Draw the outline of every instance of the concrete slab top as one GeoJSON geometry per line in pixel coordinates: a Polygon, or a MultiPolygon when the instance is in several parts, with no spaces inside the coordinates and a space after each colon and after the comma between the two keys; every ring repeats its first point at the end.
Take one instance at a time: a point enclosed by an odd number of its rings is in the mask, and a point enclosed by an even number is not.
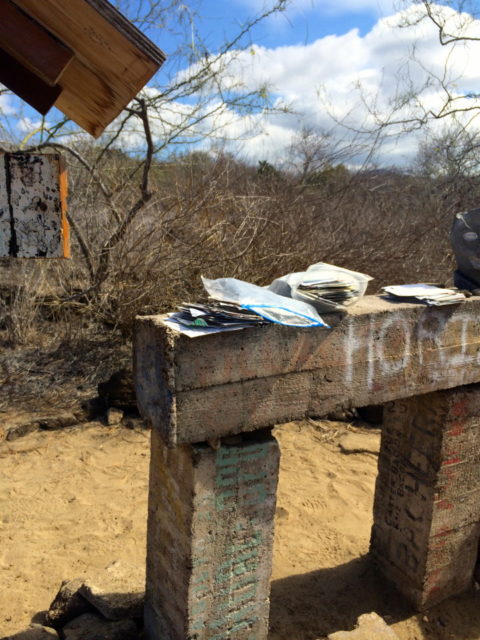
{"type": "Polygon", "coordinates": [[[255,429],[279,422],[311,415],[320,416],[339,408],[383,403],[396,399],[480,381],[480,298],[470,298],[464,304],[433,308],[418,304],[392,302],[378,296],[366,296],[343,315],[331,314],[324,316],[333,328],[301,329],[272,325],[192,339],[174,332],[163,325],[161,316],[137,317],[134,355],[138,404],[144,416],[164,432],[168,443],[197,442],[205,438],[255,429]]]}

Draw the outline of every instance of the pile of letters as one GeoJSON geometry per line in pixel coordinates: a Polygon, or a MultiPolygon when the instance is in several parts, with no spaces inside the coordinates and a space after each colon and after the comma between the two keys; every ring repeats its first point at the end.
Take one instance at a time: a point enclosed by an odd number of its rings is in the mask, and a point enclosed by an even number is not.
{"type": "Polygon", "coordinates": [[[381,291],[393,300],[401,300],[407,302],[421,302],[431,306],[441,306],[462,303],[466,298],[464,294],[455,289],[449,289],[427,284],[420,283],[416,284],[412,284],[391,286],[383,287],[381,291]]]}

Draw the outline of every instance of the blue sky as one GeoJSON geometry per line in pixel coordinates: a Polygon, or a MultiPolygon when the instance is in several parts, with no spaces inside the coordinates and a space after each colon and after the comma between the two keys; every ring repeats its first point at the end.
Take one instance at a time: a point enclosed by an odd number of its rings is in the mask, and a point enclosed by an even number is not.
{"type": "MultiPolygon", "coordinates": [[[[277,17],[269,19],[256,28],[253,36],[256,43],[268,47],[306,43],[321,37],[332,34],[342,34],[353,28],[358,28],[362,33],[366,33],[376,22],[375,9],[370,9],[359,11],[322,11],[321,7],[315,6],[308,3],[297,10],[293,7],[277,17]]],[[[239,0],[234,0],[220,4],[214,0],[207,0],[204,4],[203,17],[202,21],[205,31],[209,33],[214,41],[215,37],[221,37],[222,33],[232,31],[232,25],[245,22],[252,13],[248,4],[239,0]]]]}
{"type": "MultiPolygon", "coordinates": [[[[255,42],[266,47],[274,47],[280,45],[291,45],[301,43],[307,43],[318,38],[333,34],[339,35],[356,27],[363,34],[371,29],[382,12],[375,2],[355,3],[349,3],[354,7],[345,6],[340,2],[333,7],[328,3],[311,0],[302,1],[296,0],[291,5],[284,13],[263,23],[255,32],[255,42]]],[[[241,0],[234,0],[220,4],[214,0],[206,0],[205,5],[205,14],[212,22],[212,27],[220,17],[219,23],[227,24],[233,17],[240,22],[246,19],[251,12],[262,7],[260,3],[241,0]],[[222,15],[222,8],[227,10],[222,15]]]]}
{"type": "MultiPolygon", "coordinates": [[[[375,24],[379,18],[391,13],[391,0],[325,0],[291,0],[289,7],[283,12],[260,23],[253,31],[251,35],[253,43],[269,48],[309,43],[319,38],[334,34],[340,35],[357,28],[361,35],[365,35],[375,24]]],[[[236,32],[239,26],[263,10],[269,4],[258,0],[204,0],[197,6],[196,26],[211,49],[215,50],[227,38],[236,32]]],[[[150,32],[150,36],[168,53],[176,47],[176,40],[168,34],[150,32]]]]}
{"type": "MultiPolygon", "coordinates": [[[[263,83],[267,84],[275,105],[287,108],[288,114],[256,113],[247,118],[227,109],[203,123],[203,133],[214,129],[228,141],[223,147],[254,161],[264,158],[279,165],[302,128],[306,128],[321,135],[328,134],[341,145],[364,149],[352,159],[359,163],[371,149],[371,138],[353,132],[364,129],[373,130],[380,119],[412,117],[424,108],[438,110],[444,97],[439,81],[428,82],[428,71],[441,78],[448,67],[447,78],[455,95],[480,88],[480,73],[477,69],[480,52],[478,45],[452,50],[438,46],[438,33],[429,21],[408,29],[399,29],[398,24],[405,19],[415,21],[417,8],[407,0],[291,0],[287,11],[263,21],[250,35],[253,55],[246,53],[234,58],[225,73],[225,88],[231,90],[239,84],[250,91],[263,83]],[[392,112],[392,105],[411,89],[421,96],[419,104],[392,112]]],[[[198,30],[212,52],[243,23],[274,0],[199,0],[198,30]]],[[[375,158],[380,165],[406,165],[412,161],[426,132],[395,135],[405,127],[389,127],[375,158]]],[[[459,14],[438,5],[435,9],[454,26],[459,14]]],[[[451,122],[442,120],[431,124],[430,132],[439,133],[451,122]]],[[[161,35],[159,42],[167,52],[176,43],[161,35]]],[[[480,23],[472,19],[470,27],[475,35],[480,35],[480,23]]],[[[471,0],[469,7],[477,8],[478,0],[471,0]]]]}
{"type": "MultiPolygon", "coordinates": [[[[266,84],[277,113],[258,110],[248,116],[228,106],[218,106],[218,92],[204,97],[202,107],[194,106],[198,96],[166,102],[152,123],[154,135],[159,142],[178,126],[195,119],[199,114],[203,117],[192,129],[202,148],[221,147],[254,162],[265,159],[276,164],[284,163],[289,149],[301,130],[306,128],[319,135],[328,134],[338,145],[363,150],[352,155],[352,163],[359,163],[371,149],[372,137],[358,134],[358,130],[373,130],[380,119],[409,118],[423,109],[438,110],[444,97],[439,81],[428,82],[430,72],[439,78],[445,75],[454,95],[480,90],[480,44],[452,49],[439,47],[437,32],[430,22],[424,21],[415,27],[399,29],[401,21],[415,21],[419,5],[409,5],[409,0],[291,0],[288,10],[283,14],[268,19],[252,31],[246,51],[230,53],[220,74],[222,89],[231,94],[254,90],[266,84]],[[420,100],[396,110],[391,107],[408,91],[419,94],[420,100]]],[[[196,28],[212,54],[251,16],[259,13],[269,0],[185,0],[184,11],[196,4],[197,9],[196,28]]],[[[374,159],[381,165],[407,165],[415,156],[419,141],[427,134],[416,131],[396,136],[405,126],[390,127],[374,159]]],[[[26,108],[21,119],[14,119],[16,105],[0,97],[0,108],[10,112],[10,124],[21,137],[38,125],[38,116],[26,108]]],[[[152,29],[148,34],[169,54],[176,49],[180,37],[152,29]]],[[[168,63],[147,89],[152,95],[166,84],[170,68],[168,63]]],[[[133,149],[143,143],[135,131],[128,131],[121,139],[125,149],[133,149]]],[[[454,10],[436,5],[435,10],[455,28],[460,17],[454,10]]],[[[467,15],[468,30],[480,39],[480,22],[467,15]]],[[[450,122],[444,119],[431,125],[430,131],[437,134],[450,122]]],[[[467,123],[471,130],[480,130],[475,120],[467,123]]],[[[174,71],[188,74],[188,70],[179,65],[174,71]]],[[[133,7],[143,0],[131,0],[133,7]]]]}

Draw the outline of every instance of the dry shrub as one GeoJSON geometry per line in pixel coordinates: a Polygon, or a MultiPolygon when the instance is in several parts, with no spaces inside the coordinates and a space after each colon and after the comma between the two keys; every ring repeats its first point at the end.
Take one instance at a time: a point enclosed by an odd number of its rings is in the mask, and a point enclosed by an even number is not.
{"type": "Polygon", "coordinates": [[[0,299],[0,323],[5,329],[7,341],[13,346],[22,345],[28,342],[37,332],[37,324],[41,297],[44,293],[45,273],[42,264],[36,261],[22,261],[19,268],[15,269],[15,280],[10,283],[7,295],[3,295],[0,299]]]}
{"type": "MultiPolygon", "coordinates": [[[[95,274],[102,248],[120,223],[116,218],[135,201],[138,179],[130,159],[121,153],[104,156],[103,181],[121,189],[113,211],[96,184],[76,165],[71,166],[72,192],[70,211],[83,243],[75,242],[73,261],[49,264],[49,281],[55,283],[57,320],[66,314],[82,314],[120,328],[127,335],[137,313],[165,312],[180,302],[204,297],[199,275],[210,277],[232,276],[263,285],[283,274],[305,268],[313,262],[325,261],[365,272],[375,277],[369,292],[375,292],[384,284],[420,281],[445,282],[451,277],[453,262],[448,237],[453,214],[460,209],[474,206],[478,190],[471,182],[389,170],[352,173],[341,167],[329,167],[306,178],[293,172],[279,171],[263,163],[259,170],[228,156],[212,157],[197,153],[154,166],[152,172],[153,198],[131,222],[119,241],[109,251],[106,278],[95,287],[95,274]]],[[[11,311],[10,327],[17,326],[15,340],[22,340],[36,311],[11,311]]],[[[12,309],[25,307],[30,300],[25,288],[12,309]]]]}

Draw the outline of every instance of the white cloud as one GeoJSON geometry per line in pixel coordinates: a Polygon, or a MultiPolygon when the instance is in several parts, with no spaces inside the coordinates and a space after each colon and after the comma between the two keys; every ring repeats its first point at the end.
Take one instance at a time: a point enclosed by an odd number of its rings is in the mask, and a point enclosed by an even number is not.
{"type": "MultiPolygon", "coordinates": [[[[331,35],[306,45],[287,46],[270,49],[254,45],[250,51],[228,53],[225,68],[221,73],[224,90],[235,94],[241,90],[252,90],[266,83],[279,105],[288,104],[292,113],[272,115],[265,113],[243,118],[225,109],[222,113],[222,133],[231,140],[231,149],[239,150],[238,138],[247,138],[249,128],[254,125],[253,133],[243,147],[252,160],[263,159],[278,161],[285,154],[285,147],[303,125],[318,131],[331,131],[333,126],[332,116],[354,129],[373,128],[377,118],[409,119],[416,104],[394,110],[392,106],[409,92],[419,92],[417,114],[423,108],[438,111],[446,97],[440,81],[447,78],[454,95],[476,90],[480,85],[480,70],[478,63],[480,43],[450,48],[439,46],[437,30],[428,19],[411,28],[399,28],[398,24],[418,16],[418,8],[410,7],[400,14],[378,20],[370,32],[362,36],[357,29],[342,35],[331,35]]],[[[401,163],[410,160],[416,146],[417,133],[411,133],[398,140],[389,139],[381,157],[383,163],[401,163]]],[[[464,29],[466,16],[460,16],[450,9],[438,7],[442,15],[452,23],[459,22],[464,29]]],[[[480,34],[480,21],[467,20],[470,33],[480,34]]],[[[459,100],[457,106],[480,104],[472,99],[459,100]]],[[[339,126],[336,133],[345,138],[354,135],[339,126]]],[[[213,120],[207,117],[201,126],[206,131],[213,120]]],[[[403,128],[399,125],[387,130],[389,136],[403,128]]],[[[349,0],[350,4],[366,4],[369,0],[349,0]]],[[[432,126],[439,129],[448,123],[442,121],[432,126]]]]}
{"type": "MultiPolygon", "coordinates": [[[[5,116],[14,115],[15,111],[12,100],[12,96],[7,93],[0,93],[0,115],[5,116]]],[[[0,89],[3,87],[0,85],[0,89]]]]}
{"type": "MultiPolygon", "coordinates": [[[[18,130],[22,133],[29,134],[34,134],[37,130],[38,132],[42,126],[42,119],[39,119],[34,120],[27,116],[23,116],[25,117],[20,118],[17,125],[18,130]]],[[[49,123],[43,123],[43,125],[47,128],[49,127],[49,123]]]]}
{"type": "MultiPolygon", "coordinates": [[[[379,19],[371,30],[363,36],[356,28],[343,35],[329,35],[309,44],[269,48],[253,45],[251,50],[231,52],[218,63],[222,92],[234,97],[268,84],[276,113],[258,110],[247,115],[220,102],[218,87],[204,86],[198,100],[162,102],[152,119],[152,134],[157,145],[168,139],[187,124],[191,125],[186,138],[205,149],[222,141],[224,148],[247,157],[253,162],[265,159],[274,163],[283,163],[290,144],[302,128],[329,133],[352,147],[352,164],[359,164],[363,159],[358,147],[362,140],[369,152],[373,136],[360,136],[354,131],[374,129],[380,119],[407,119],[422,109],[437,112],[446,96],[436,78],[449,80],[454,95],[476,90],[480,85],[480,68],[477,62],[480,52],[480,43],[450,49],[439,45],[437,31],[430,21],[422,21],[415,27],[399,28],[398,24],[417,17],[418,8],[410,7],[401,14],[379,19]],[[418,103],[412,102],[395,110],[394,106],[409,92],[420,95],[418,103]],[[289,110],[285,113],[280,111],[286,104],[289,110]]],[[[385,129],[385,140],[377,158],[382,165],[404,164],[412,160],[417,147],[418,130],[395,136],[406,127],[401,124],[385,129]]],[[[140,120],[133,120],[121,139],[125,149],[140,149],[145,144],[140,120]]],[[[465,27],[465,18],[444,7],[439,9],[444,17],[465,27]]],[[[469,33],[480,35],[480,21],[468,20],[469,33]]],[[[457,106],[480,105],[480,100],[458,99],[457,106]]],[[[448,119],[434,122],[431,130],[438,132],[448,124],[448,119]]],[[[182,79],[195,69],[181,71],[177,79],[182,79]]],[[[154,95],[157,90],[147,87],[146,94],[154,95]]],[[[480,129],[480,123],[473,121],[469,126],[480,129]]],[[[364,4],[369,0],[350,0],[364,4]]],[[[465,121],[471,114],[457,118],[465,121]]]]}

